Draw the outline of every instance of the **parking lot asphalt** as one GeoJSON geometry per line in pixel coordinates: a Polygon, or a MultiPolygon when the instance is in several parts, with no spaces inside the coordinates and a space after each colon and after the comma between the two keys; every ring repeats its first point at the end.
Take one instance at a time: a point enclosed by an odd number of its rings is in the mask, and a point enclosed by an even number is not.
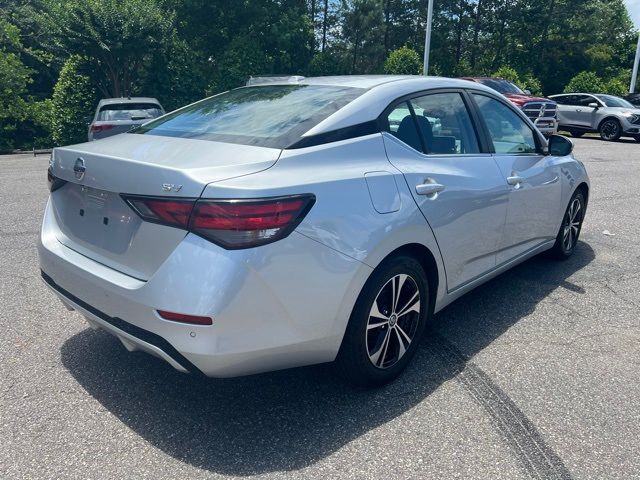
{"type": "Polygon", "coordinates": [[[575,156],[585,162],[593,183],[588,211],[576,255],[564,263],[536,257],[473,291],[437,315],[410,369],[394,383],[377,390],[354,389],[336,378],[330,366],[323,365],[236,379],[201,379],[181,374],[159,360],[142,353],[128,353],[116,339],[103,332],[90,330],[79,314],[67,311],[41,283],[35,245],[46,197],[47,156],[2,156],[0,165],[0,479],[45,478],[133,478],[172,479],[256,476],[260,478],[485,479],[627,479],[640,478],[640,211],[637,181],[640,176],[640,144],[625,141],[612,143],[587,138],[576,140],[575,156]]]}

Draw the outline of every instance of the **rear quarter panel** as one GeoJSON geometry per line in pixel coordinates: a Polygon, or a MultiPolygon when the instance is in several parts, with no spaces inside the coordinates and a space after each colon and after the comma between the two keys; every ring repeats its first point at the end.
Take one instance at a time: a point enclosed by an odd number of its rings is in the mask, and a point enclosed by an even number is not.
{"type": "MultiPolygon", "coordinates": [[[[327,247],[327,255],[331,255],[330,250],[358,261],[360,266],[349,282],[343,286],[343,298],[339,305],[323,304],[321,314],[333,319],[335,331],[343,333],[357,297],[373,269],[393,251],[407,244],[419,244],[428,248],[436,259],[439,279],[445,278],[440,255],[433,233],[413,200],[403,176],[387,160],[381,133],[368,136],[309,148],[284,151],[275,166],[258,174],[209,184],[202,195],[207,198],[253,198],[305,193],[313,193],[316,197],[316,203],[295,232],[327,247]],[[398,209],[392,212],[380,213],[375,209],[365,175],[372,172],[383,173],[392,176],[398,189],[398,209]]],[[[436,298],[443,296],[445,282],[441,280],[436,298]]],[[[306,305],[301,314],[310,315],[306,305]]],[[[322,275],[322,272],[309,272],[308,275],[322,275]]]]}

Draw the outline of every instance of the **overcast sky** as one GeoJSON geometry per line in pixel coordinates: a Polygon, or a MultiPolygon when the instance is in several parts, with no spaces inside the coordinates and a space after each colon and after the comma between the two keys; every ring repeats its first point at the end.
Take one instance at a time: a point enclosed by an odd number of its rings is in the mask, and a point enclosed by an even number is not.
{"type": "Polygon", "coordinates": [[[636,27],[640,28],[640,0],[624,0],[630,15],[636,26],[636,27]]]}

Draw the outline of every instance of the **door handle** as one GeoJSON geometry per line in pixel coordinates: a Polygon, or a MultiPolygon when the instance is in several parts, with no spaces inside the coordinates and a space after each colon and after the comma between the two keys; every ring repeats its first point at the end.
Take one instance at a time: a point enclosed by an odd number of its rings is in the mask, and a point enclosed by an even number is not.
{"type": "Polygon", "coordinates": [[[516,187],[516,188],[520,186],[520,185],[524,180],[523,178],[517,175],[513,175],[508,177],[507,178],[507,182],[508,184],[516,187]]]}
{"type": "Polygon", "coordinates": [[[415,186],[417,195],[435,196],[433,198],[439,193],[445,190],[445,186],[441,184],[437,183],[432,178],[426,178],[425,183],[415,186]]]}

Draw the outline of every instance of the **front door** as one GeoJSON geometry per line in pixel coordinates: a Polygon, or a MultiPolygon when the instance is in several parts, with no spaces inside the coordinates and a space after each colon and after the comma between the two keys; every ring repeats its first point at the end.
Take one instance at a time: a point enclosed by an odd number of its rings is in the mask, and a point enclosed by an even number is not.
{"type": "Polygon", "coordinates": [[[462,286],[494,268],[496,264],[496,252],[502,238],[508,200],[509,189],[491,154],[480,152],[479,143],[464,98],[460,92],[442,92],[417,97],[401,102],[390,109],[387,116],[387,133],[383,134],[388,158],[403,174],[416,202],[434,232],[444,262],[449,292],[462,286]]]}
{"type": "Polygon", "coordinates": [[[553,163],[553,157],[543,155],[536,141],[536,134],[520,115],[504,103],[487,95],[473,93],[472,95],[487,126],[495,151],[495,160],[510,190],[508,210],[500,250],[497,254],[496,261],[499,265],[519,256],[544,243],[555,238],[559,223],[561,192],[560,170],[553,163]]]}

